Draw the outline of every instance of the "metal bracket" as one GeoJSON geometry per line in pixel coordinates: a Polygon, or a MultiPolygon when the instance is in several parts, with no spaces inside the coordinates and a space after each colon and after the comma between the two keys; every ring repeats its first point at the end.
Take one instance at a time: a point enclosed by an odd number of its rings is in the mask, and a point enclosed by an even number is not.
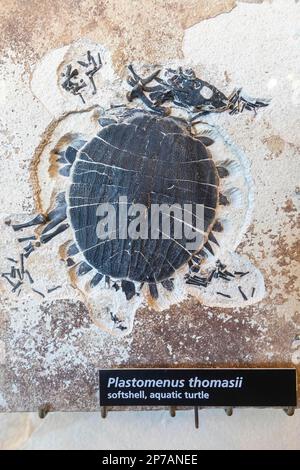
{"type": "Polygon", "coordinates": [[[194,408],[194,416],[195,428],[198,429],[199,427],[199,408],[200,407],[196,406],[194,408]]]}

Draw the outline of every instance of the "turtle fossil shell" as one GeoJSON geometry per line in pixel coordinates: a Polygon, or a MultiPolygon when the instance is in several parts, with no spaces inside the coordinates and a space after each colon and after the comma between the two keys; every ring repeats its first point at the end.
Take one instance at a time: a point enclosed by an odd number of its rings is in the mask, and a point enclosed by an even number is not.
{"type": "MultiPolygon", "coordinates": [[[[96,228],[99,219],[97,209],[101,203],[113,204],[118,215],[120,210],[119,197],[126,196],[129,204],[142,204],[148,208],[153,204],[180,204],[192,204],[193,210],[196,204],[204,205],[204,229],[207,237],[215,220],[215,214],[218,203],[218,193],[219,177],[214,163],[204,144],[190,133],[187,126],[179,120],[169,117],[162,117],[150,112],[140,111],[123,118],[120,122],[106,126],[90,141],[81,150],[76,157],[71,174],[71,183],[68,196],[69,216],[77,245],[88,263],[100,273],[118,279],[125,279],[140,282],[162,281],[170,277],[173,273],[190,259],[191,253],[186,247],[188,241],[184,236],[179,240],[175,240],[171,237],[154,239],[120,239],[117,233],[115,239],[101,240],[97,237],[96,228]]],[[[150,229],[151,224],[150,212],[146,211],[150,229]]]]}

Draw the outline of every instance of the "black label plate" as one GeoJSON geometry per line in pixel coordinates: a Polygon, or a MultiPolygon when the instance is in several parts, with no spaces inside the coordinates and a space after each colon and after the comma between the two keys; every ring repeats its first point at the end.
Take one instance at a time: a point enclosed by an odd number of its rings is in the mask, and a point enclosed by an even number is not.
{"type": "Polygon", "coordinates": [[[297,403],[297,378],[296,369],[263,368],[265,369],[105,369],[99,371],[100,391],[100,406],[211,406],[280,407],[295,407],[297,403]]]}

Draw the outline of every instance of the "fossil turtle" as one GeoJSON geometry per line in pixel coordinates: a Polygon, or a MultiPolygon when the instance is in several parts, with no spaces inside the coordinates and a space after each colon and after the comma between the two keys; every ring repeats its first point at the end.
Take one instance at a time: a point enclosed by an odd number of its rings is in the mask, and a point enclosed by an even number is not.
{"type": "MultiPolygon", "coordinates": [[[[248,101],[242,98],[239,90],[228,98],[213,86],[196,78],[193,70],[168,71],[168,80],[159,79],[157,72],[146,78],[142,78],[131,68],[132,77],[128,80],[133,89],[128,95],[129,102],[139,97],[147,108],[141,109],[125,107],[117,118],[103,116],[100,122],[102,127],[98,134],[88,142],[77,138],[59,155],[60,173],[71,180],[68,192],[58,194],[56,207],[45,216],[41,214],[25,224],[12,225],[15,231],[38,224],[45,224],[37,243],[47,243],[56,235],[71,226],[74,234],[74,242],[68,249],[68,263],[72,264],[72,256],[79,252],[83,255],[84,260],[77,269],[81,276],[94,268],[98,273],[90,280],[91,286],[96,286],[104,276],[119,282],[128,300],[136,294],[136,283],[148,284],[152,297],[158,297],[157,283],[161,283],[166,289],[171,290],[173,273],[186,263],[192,264],[195,259],[199,262],[206,252],[213,252],[212,243],[218,243],[213,232],[223,230],[216,217],[216,208],[229,202],[219,191],[219,179],[227,175],[226,167],[216,166],[207,147],[213,142],[209,137],[192,133],[193,120],[201,114],[224,111],[236,112],[267,105],[262,101],[248,101]],[[187,248],[188,239],[183,235],[179,241],[173,237],[175,215],[171,217],[171,235],[152,239],[148,236],[135,239],[121,237],[119,227],[115,236],[104,241],[97,236],[99,217],[98,207],[102,204],[109,203],[115,206],[117,213],[121,211],[120,196],[126,196],[128,204],[142,204],[146,209],[144,216],[148,221],[148,229],[151,229],[150,205],[190,204],[193,221],[197,216],[195,206],[200,205],[204,208],[203,219],[203,235],[200,244],[193,250],[187,248]],[[192,115],[190,121],[168,115],[168,109],[161,104],[172,101],[176,106],[188,109],[192,115]],[[154,80],[157,84],[151,87],[147,85],[154,80]]],[[[35,240],[26,247],[26,257],[34,250],[35,240]]],[[[160,235],[164,235],[160,225],[160,235]]]]}

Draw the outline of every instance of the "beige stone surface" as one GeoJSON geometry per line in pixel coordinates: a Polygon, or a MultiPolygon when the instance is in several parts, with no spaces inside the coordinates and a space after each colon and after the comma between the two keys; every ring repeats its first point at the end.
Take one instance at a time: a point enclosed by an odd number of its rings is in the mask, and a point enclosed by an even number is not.
{"type": "Polygon", "coordinates": [[[28,65],[39,59],[51,49],[68,44],[80,37],[88,37],[96,42],[104,44],[112,51],[116,67],[122,69],[124,64],[133,61],[144,61],[146,57],[149,63],[159,62],[181,55],[181,43],[185,29],[201,20],[215,16],[221,13],[231,11],[236,4],[236,0],[142,0],[67,0],[63,2],[56,0],[29,0],[25,2],[21,0],[10,0],[0,5],[1,25],[1,46],[3,51],[13,50],[19,61],[28,65]]]}
{"type": "Polygon", "coordinates": [[[145,412],[129,411],[110,413],[106,420],[101,420],[99,413],[55,413],[48,415],[46,419],[40,420],[32,413],[4,414],[0,415],[0,448],[11,449],[34,450],[56,449],[61,450],[113,450],[158,449],[165,450],[192,449],[197,450],[212,449],[250,450],[254,449],[287,450],[299,450],[299,434],[300,430],[299,409],[293,417],[289,417],[280,410],[273,410],[267,409],[261,410],[238,409],[234,411],[233,416],[229,418],[222,409],[200,410],[200,425],[198,430],[194,429],[194,415],[193,410],[177,413],[176,418],[171,418],[167,410],[145,412]]]}
{"type": "Polygon", "coordinates": [[[91,319],[81,297],[71,286],[65,269],[57,255],[60,239],[28,262],[36,277],[51,285],[58,279],[65,289],[41,302],[39,296],[28,293],[18,299],[10,295],[4,282],[0,278],[0,409],[4,411],[37,410],[42,404],[49,403],[51,410],[98,410],[97,369],[102,367],[133,366],[298,366],[300,362],[299,343],[296,338],[300,333],[299,292],[299,137],[300,75],[298,55],[300,36],[300,5],[292,0],[277,0],[263,2],[207,1],[92,1],[31,1],[0,2],[1,32],[1,79],[0,86],[2,155],[0,161],[0,187],[1,221],[0,260],[2,272],[8,268],[6,256],[18,256],[19,247],[5,221],[8,217],[25,218],[37,209],[36,187],[32,177],[32,164],[55,120],[51,112],[51,102],[46,106],[33,94],[32,79],[38,63],[54,49],[61,48],[83,37],[105,46],[110,51],[116,74],[125,75],[125,65],[131,61],[152,64],[181,59],[194,66],[203,77],[226,92],[241,84],[249,94],[272,98],[271,105],[256,116],[245,114],[237,117],[221,116],[214,121],[245,153],[250,162],[255,188],[255,202],[252,223],[238,248],[239,253],[247,256],[264,274],[267,292],[263,301],[253,307],[228,309],[205,307],[196,299],[190,298],[184,303],[159,312],[144,307],[137,312],[132,334],[119,340],[98,329],[91,319]]]}

